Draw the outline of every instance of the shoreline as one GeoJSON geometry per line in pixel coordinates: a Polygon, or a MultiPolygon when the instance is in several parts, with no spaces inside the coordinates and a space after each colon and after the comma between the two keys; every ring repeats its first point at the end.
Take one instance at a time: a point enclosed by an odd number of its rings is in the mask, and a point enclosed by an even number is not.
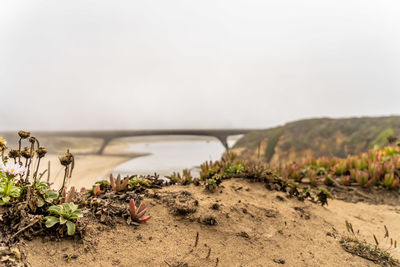
{"type": "MultiPolygon", "coordinates": [[[[143,155],[132,156],[96,155],[75,155],[75,165],[73,170],[71,179],[67,183],[67,187],[75,186],[78,191],[83,187],[89,189],[98,179],[105,178],[119,165],[134,158],[142,156],[143,155]]],[[[58,159],[59,155],[49,154],[46,158],[47,162],[42,162],[39,173],[43,172],[48,166],[48,161],[50,164],[50,182],[53,188],[59,188],[62,183],[64,172],[64,167],[60,164],[58,159]]],[[[45,174],[41,180],[47,180],[47,174],[45,174]]]]}
{"type": "MultiPolygon", "coordinates": [[[[71,150],[75,157],[75,165],[73,170],[71,179],[66,183],[67,187],[75,186],[78,191],[83,187],[90,189],[93,184],[101,178],[108,179],[108,175],[119,165],[132,159],[148,155],[148,153],[134,152],[129,152],[123,151],[133,143],[127,141],[126,143],[110,144],[110,146],[106,148],[105,154],[97,155],[99,154],[86,154],[83,152],[71,150]]],[[[64,169],[62,165],[60,164],[58,159],[62,154],[51,153],[46,156],[46,161],[41,162],[41,165],[38,172],[41,173],[47,168],[50,161],[50,182],[53,188],[59,188],[62,184],[64,169]]],[[[47,180],[47,173],[43,176],[42,180],[47,180]]]]}

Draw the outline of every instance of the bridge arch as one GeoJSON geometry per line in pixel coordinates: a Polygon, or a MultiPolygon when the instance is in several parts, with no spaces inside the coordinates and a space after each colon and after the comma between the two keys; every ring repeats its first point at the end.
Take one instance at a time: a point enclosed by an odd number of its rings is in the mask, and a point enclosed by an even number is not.
{"type": "Polygon", "coordinates": [[[229,149],[227,138],[230,136],[244,134],[258,129],[178,129],[166,130],[103,130],[81,131],[61,131],[35,132],[36,137],[83,137],[96,138],[103,139],[103,143],[97,153],[98,154],[102,154],[109,143],[114,139],[126,137],[145,136],[158,136],[162,135],[169,136],[179,135],[198,136],[208,136],[217,138],[222,144],[226,150],[230,150],[229,149]]]}
{"type": "MultiPolygon", "coordinates": [[[[122,138],[135,137],[155,136],[203,136],[212,137],[218,140],[224,147],[226,151],[229,151],[228,137],[232,135],[217,135],[219,136],[213,135],[208,135],[188,134],[183,135],[179,134],[173,134],[175,135],[167,134],[169,135],[162,134],[156,135],[152,135],[148,134],[150,135],[139,135],[127,136],[123,137],[122,138]]],[[[97,154],[101,155],[104,154],[105,148],[114,140],[122,137],[117,137],[105,137],[101,146],[97,152],[97,154]]]]}

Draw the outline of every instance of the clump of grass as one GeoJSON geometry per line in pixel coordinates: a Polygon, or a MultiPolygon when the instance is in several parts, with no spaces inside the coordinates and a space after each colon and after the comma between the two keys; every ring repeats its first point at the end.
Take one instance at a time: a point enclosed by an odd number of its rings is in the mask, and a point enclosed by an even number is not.
{"type": "Polygon", "coordinates": [[[376,244],[371,244],[366,241],[359,238],[359,231],[356,232],[350,222],[346,221],[346,225],[347,235],[341,238],[340,243],[344,250],[350,253],[371,261],[382,266],[400,266],[400,262],[396,259],[390,254],[390,250],[397,247],[397,240],[393,240],[389,235],[388,229],[384,225],[385,233],[384,240],[389,243],[389,249],[384,249],[381,247],[376,235],[372,235],[376,244]]]}

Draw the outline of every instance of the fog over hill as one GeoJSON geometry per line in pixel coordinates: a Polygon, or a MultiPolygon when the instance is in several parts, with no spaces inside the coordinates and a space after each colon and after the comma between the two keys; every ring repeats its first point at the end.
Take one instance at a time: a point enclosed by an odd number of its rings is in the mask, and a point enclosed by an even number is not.
{"type": "Polygon", "coordinates": [[[400,138],[400,116],[392,116],[390,117],[372,117],[337,119],[331,119],[327,118],[303,120],[291,122],[281,126],[261,131],[250,132],[237,142],[234,148],[235,152],[239,153],[241,157],[248,159],[258,159],[275,164],[286,163],[294,161],[299,163],[305,159],[324,156],[345,157],[362,153],[372,148],[377,145],[381,147],[388,144],[387,137],[391,136],[400,138]]]}
{"type": "Polygon", "coordinates": [[[364,116],[400,114],[400,77],[398,73],[400,66],[400,29],[399,2],[363,0],[347,1],[292,0],[272,1],[233,1],[229,0],[211,1],[101,1],[48,1],[1,1],[0,6],[0,88],[2,102],[0,106],[0,130],[16,130],[22,128],[30,130],[107,129],[234,128],[258,128],[271,127],[302,118],[327,116],[334,117],[364,116]]]}

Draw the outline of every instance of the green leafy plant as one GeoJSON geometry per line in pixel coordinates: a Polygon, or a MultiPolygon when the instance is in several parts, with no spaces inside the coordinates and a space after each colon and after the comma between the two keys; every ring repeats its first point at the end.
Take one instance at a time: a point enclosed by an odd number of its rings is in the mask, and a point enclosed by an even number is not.
{"type": "Polygon", "coordinates": [[[129,185],[133,186],[134,188],[141,187],[146,187],[150,186],[151,182],[148,179],[137,177],[133,178],[130,178],[129,183],[129,185]]]}
{"type": "Polygon", "coordinates": [[[36,182],[35,187],[34,186],[36,193],[37,191],[37,206],[40,207],[44,206],[47,203],[52,204],[58,197],[59,196],[58,193],[50,189],[49,185],[45,182],[36,182]]]}
{"type": "Polygon", "coordinates": [[[71,236],[75,234],[76,228],[76,221],[78,218],[83,216],[81,211],[78,206],[73,203],[64,203],[61,205],[54,205],[48,208],[48,212],[56,216],[51,215],[44,217],[46,222],[45,224],[47,228],[51,228],[58,223],[62,226],[66,225],[67,229],[67,234],[71,236]]]}
{"type": "Polygon", "coordinates": [[[8,175],[3,175],[3,179],[1,179],[0,184],[0,205],[2,205],[6,204],[10,202],[11,198],[19,198],[21,194],[21,188],[15,185],[15,179],[12,177],[8,175]]]}

